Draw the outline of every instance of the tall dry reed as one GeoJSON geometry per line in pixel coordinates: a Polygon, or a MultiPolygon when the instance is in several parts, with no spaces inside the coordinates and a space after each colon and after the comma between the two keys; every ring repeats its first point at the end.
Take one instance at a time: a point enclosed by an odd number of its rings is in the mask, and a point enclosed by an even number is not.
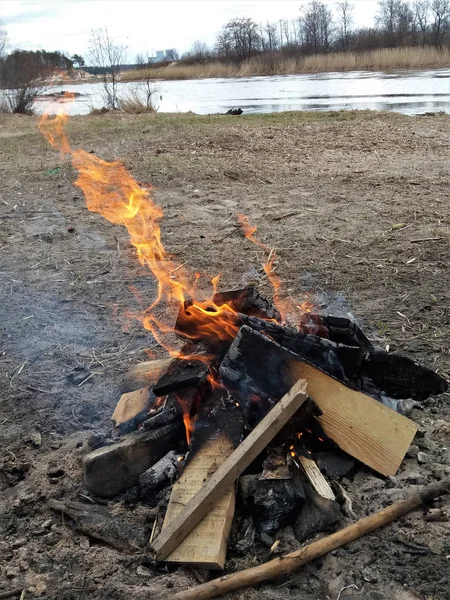
{"type": "MultiPolygon", "coordinates": [[[[222,63],[217,61],[201,65],[186,65],[175,63],[159,68],[155,66],[153,73],[154,78],[167,80],[215,78],[245,77],[280,74],[290,74],[313,73],[336,71],[410,69],[427,68],[440,68],[450,66],[450,49],[445,48],[439,49],[431,47],[408,47],[406,48],[380,49],[371,51],[322,54],[304,57],[284,57],[280,55],[261,55],[237,65],[222,63]]],[[[144,77],[138,69],[122,73],[122,81],[137,81],[144,77]]]]}

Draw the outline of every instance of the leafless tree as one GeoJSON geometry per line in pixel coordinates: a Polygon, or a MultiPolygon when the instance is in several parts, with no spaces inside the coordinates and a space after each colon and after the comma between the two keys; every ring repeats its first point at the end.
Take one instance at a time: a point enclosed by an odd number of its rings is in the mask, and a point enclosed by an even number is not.
{"type": "Polygon", "coordinates": [[[378,5],[378,13],[376,19],[378,25],[384,34],[386,47],[393,47],[401,45],[406,38],[407,34],[411,32],[414,19],[414,16],[409,3],[403,0],[379,0],[378,5]]]}
{"type": "Polygon", "coordinates": [[[430,6],[433,19],[431,26],[433,34],[433,40],[435,45],[438,46],[442,44],[445,36],[448,32],[450,15],[450,0],[432,0],[430,6]]]}
{"type": "Polygon", "coordinates": [[[8,112],[26,114],[31,113],[34,102],[38,96],[46,91],[49,87],[48,80],[55,71],[56,67],[47,65],[42,61],[42,52],[37,52],[17,50],[1,59],[0,83],[4,90],[2,94],[2,108],[8,112]]]}
{"type": "Polygon", "coordinates": [[[422,34],[422,41],[424,40],[426,35],[429,23],[430,13],[430,4],[429,0],[415,0],[413,4],[413,9],[415,21],[422,34]]]}
{"type": "Polygon", "coordinates": [[[242,61],[251,58],[260,48],[261,42],[257,24],[251,18],[233,18],[223,27],[216,40],[216,47],[219,55],[229,60],[233,60],[242,61]]]}
{"type": "Polygon", "coordinates": [[[182,60],[186,62],[190,62],[192,64],[202,64],[213,58],[213,54],[207,44],[201,41],[195,40],[191,48],[182,56],[182,60]]]}
{"type": "Polygon", "coordinates": [[[1,21],[0,24],[0,60],[4,59],[6,55],[6,51],[8,38],[6,29],[2,26],[1,21]]]}
{"type": "Polygon", "coordinates": [[[107,107],[114,110],[119,108],[118,89],[118,85],[120,77],[121,65],[126,61],[126,46],[109,35],[107,28],[96,30],[91,31],[90,46],[90,55],[92,64],[99,69],[99,73],[102,79],[104,91],[104,97],[107,107]]]}
{"type": "Polygon", "coordinates": [[[305,43],[310,52],[318,53],[319,52],[327,52],[330,48],[333,29],[333,16],[331,11],[324,3],[317,0],[313,0],[303,9],[302,22],[304,31],[305,43]]]}
{"type": "Polygon", "coordinates": [[[278,29],[276,23],[265,22],[267,23],[261,26],[261,34],[260,34],[262,50],[265,51],[272,52],[276,51],[279,47],[279,40],[278,29]]]}
{"type": "MultiPolygon", "coordinates": [[[[133,102],[137,105],[139,104],[139,100],[143,95],[145,102],[144,102],[146,112],[153,112],[159,109],[155,101],[155,97],[158,91],[154,78],[154,65],[153,60],[149,53],[136,55],[136,64],[138,65],[140,73],[140,77],[139,81],[135,83],[134,88],[131,92],[131,97],[125,98],[123,102],[133,102]]],[[[122,102],[119,98],[119,105],[122,102]]]]}
{"type": "Polygon", "coordinates": [[[353,19],[354,5],[349,2],[349,0],[344,0],[337,3],[336,7],[338,15],[339,44],[343,50],[348,50],[350,46],[350,40],[351,30],[353,23],[353,19]]]}

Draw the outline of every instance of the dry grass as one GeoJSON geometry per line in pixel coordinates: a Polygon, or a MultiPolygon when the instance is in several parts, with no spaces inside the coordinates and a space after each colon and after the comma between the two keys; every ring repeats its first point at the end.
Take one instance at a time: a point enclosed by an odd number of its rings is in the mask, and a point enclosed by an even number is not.
{"type": "MultiPolygon", "coordinates": [[[[439,49],[428,47],[408,48],[384,49],[365,52],[337,53],[323,54],[297,58],[287,58],[280,56],[266,56],[256,57],[239,65],[214,62],[203,65],[184,65],[175,63],[167,66],[153,68],[153,78],[158,79],[172,80],[181,79],[189,79],[243,77],[280,74],[316,73],[334,71],[411,69],[424,68],[438,68],[450,66],[450,50],[446,48],[439,49]]],[[[137,81],[145,75],[138,70],[123,72],[122,81],[137,81]]]]}
{"type": "Polygon", "coordinates": [[[151,105],[147,106],[145,102],[135,94],[132,94],[128,96],[123,98],[119,100],[120,110],[130,114],[140,114],[152,112],[156,112],[156,109],[151,105]]]}

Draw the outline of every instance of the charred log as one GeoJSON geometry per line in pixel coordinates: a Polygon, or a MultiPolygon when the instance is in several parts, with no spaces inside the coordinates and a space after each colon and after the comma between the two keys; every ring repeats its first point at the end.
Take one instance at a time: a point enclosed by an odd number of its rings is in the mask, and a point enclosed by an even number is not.
{"type": "Polygon", "coordinates": [[[398,399],[411,398],[415,400],[424,400],[431,395],[443,393],[448,390],[448,384],[445,379],[430,369],[422,366],[407,357],[388,353],[373,347],[368,349],[340,344],[324,338],[301,333],[292,328],[283,327],[275,323],[239,314],[239,320],[249,327],[271,338],[286,350],[290,351],[306,362],[316,367],[352,388],[366,393],[379,400],[380,396],[379,392],[384,392],[388,397],[398,399]]]}
{"type": "Polygon", "coordinates": [[[441,394],[448,390],[448,382],[442,377],[430,369],[421,366],[409,358],[395,354],[389,354],[381,350],[373,349],[362,365],[362,386],[370,395],[370,388],[374,386],[392,398],[398,399],[411,398],[418,401],[423,401],[431,395],[441,394]]]}
{"type": "Polygon", "coordinates": [[[142,474],[140,475],[139,480],[140,496],[142,500],[149,501],[154,500],[156,493],[174,481],[177,474],[181,469],[182,466],[183,456],[174,451],[170,451],[161,459],[142,474]]]}
{"type": "Polygon", "coordinates": [[[188,360],[180,358],[174,360],[164,374],[155,385],[152,392],[159,397],[179,391],[188,388],[196,387],[205,381],[209,372],[209,368],[208,364],[200,360],[188,360]]]}
{"type": "Polygon", "coordinates": [[[373,347],[370,341],[355,322],[347,318],[330,316],[324,316],[313,313],[305,313],[302,317],[299,324],[299,329],[302,333],[315,335],[326,338],[333,342],[350,346],[357,346],[366,349],[373,347]]]}
{"type": "Polygon", "coordinates": [[[252,514],[257,531],[270,535],[276,534],[281,528],[294,523],[305,501],[305,494],[302,483],[299,477],[294,477],[290,480],[280,479],[269,479],[261,480],[258,475],[247,475],[240,478],[239,485],[239,494],[245,506],[252,514]]]}
{"type": "Polygon", "coordinates": [[[323,498],[312,489],[309,484],[304,484],[305,501],[294,526],[294,532],[296,537],[299,542],[303,542],[319,532],[330,530],[338,521],[342,519],[342,514],[337,502],[323,498]]]}
{"type": "Polygon", "coordinates": [[[243,289],[218,293],[213,296],[213,301],[216,306],[222,306],[226,304],[235,312],[264,319],[272,319],[281,323],[281,315],[274,305],[253,287],[243,289]]]}
{"type": "Polygon", "coordinates": [[[137,526],[122,519],[116,518],[102,508],[71,501],[66,502],[50,499],[47,504],[54,510],[61,512],[72,520],[74,527],[79,531],[90,537],[112,546],[117,549],[128,552],[139,551],[143,551],[148,543],[149,534],[145,532],[141,526],[137,526]]]}

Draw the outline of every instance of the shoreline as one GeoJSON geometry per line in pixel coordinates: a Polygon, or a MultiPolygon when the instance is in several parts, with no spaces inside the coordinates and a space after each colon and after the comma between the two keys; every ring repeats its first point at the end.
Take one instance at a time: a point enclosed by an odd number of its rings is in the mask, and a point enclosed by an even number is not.
{"type": "Polygon", "coordinates": [[[405,70],[409,71],[422,70],[437,70],[450,67],[450,50],[445,48],[439,49],[426,47],[422,48],[409,48],[383,49],[366,52],[331,53],[324,55],[315,55],[304,57],[290,57],[260,55],[240,64],[221,63],[217,61],[204,64],[190,65],[174,63],[161,67],[153,67],[147,69],[124,71],[121,77],[121,82],[131,82],[146,79],[150,76],[155,80],[178,80],[224,78],[237,78],[304,75],[316,75],[322,73],[340,72],[344,73],[355,72],[389,72],[405,70]]]}

